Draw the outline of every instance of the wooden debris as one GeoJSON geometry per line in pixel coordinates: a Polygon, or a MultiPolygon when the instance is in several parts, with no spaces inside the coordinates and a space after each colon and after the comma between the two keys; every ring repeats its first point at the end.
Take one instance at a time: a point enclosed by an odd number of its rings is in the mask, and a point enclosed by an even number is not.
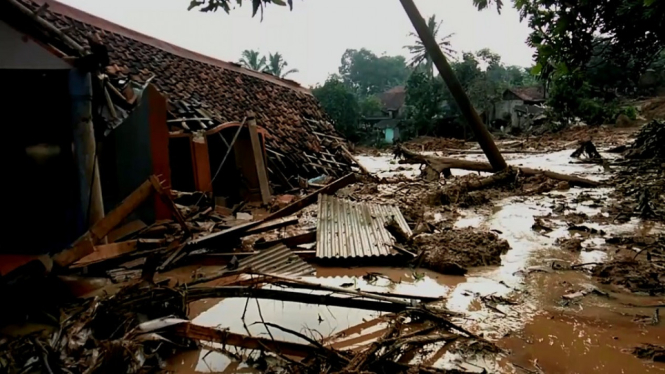
{"type": "MultiPolygon", "coordinates": [[[[403,157],[405,163],[418,164],[425,164],[437,171],[441,171],[452,168],[475,171],[495,173],[493,167],[488,163],[474,161],[462,160],[451,158],[423,155],[417,153],[409,150],[399,145],[394,151],[395,156],[403,157]]],[[[568,182],[572,185],[583,187],[595,187],[600,186],[599,182],[575,176],[558,173],[546,170],[520,167],[519,169],[522,174],[531,176],[534,175],[543,175],[549,178],[568,182]]]]}

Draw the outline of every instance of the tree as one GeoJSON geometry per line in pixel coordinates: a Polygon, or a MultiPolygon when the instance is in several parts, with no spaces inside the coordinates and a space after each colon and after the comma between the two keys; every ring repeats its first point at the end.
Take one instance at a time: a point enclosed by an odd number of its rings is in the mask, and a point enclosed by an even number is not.
{"type": "MultiPolygon", "coordinates": [[[[423,66],[431,77],[433,76],[433,63],[420,38],[417,34],[412,32],[408,35],[415,38],[415,41],[413,45],[405,46],[413,56],[410,62],[410,66],[414,67],[423,66]]],[[[442,51],[447,57],[452,58],[456,52],[451,47],[450,39],[455,33],[451,33],[441,38],[438,44],[442,51]]],[[[440,29],[442,21],[437,22],[434,14],[428,20],[427,27],[436,40],[440,29]]]]}
{"type": "Polygon", "coordinates": [[[242,53],[242,57],[239,62],[242,66],[252,70],[258,71],[262,71],[266,66],[266,56],[260,56],[259,51],[249,50],[244,50],[242,53]]]}
{"type": "MultiPolygon", "coordinates": [[[[215,12],[220,8],[228,14],[230,11],[232,6],[242,6],[242,0],[191,0],[188,10],[197,9],[203,12],[215,12]]],[[[263,12],[265,7],[269,4],[273,4],[286,7],[287,3],[291,11],[293,8],[293,0],[270,0],[251,0],[253,9],[252,18],[256,15],[259,10],[261,11],[261,19],[263,19],[263,12]]]]}
{"type": "MultiPolygon", "coordinates": [[[[665,47],[665,2],[658,0],[606,0],[602,1],[586,0],[575,1],[561,0],[513,0],[514,6],[519,12],[522,19],[526,19],[532,31],[527,41],[530,46],[536,48],[534,71],[549,80],[573,73],[578,70],[584,72],[595,65],[589,63],[594,60],[623,68],[623,76],[634,83],[644,71],[658,56],[665,47]]],[[[496,4],[500,8],[502,1],[473,0],[480,10],[496,4]]]]}
{"type": "Polygon", "coordinates": [[[334,75],[329,77],[322,86],[316,86],[312,91],[313,95],[318,99],[325,112],[329,115],[338,131],[345,135],[348,139],[353,140],[357,139],[357,128],[360,117],[360,111],[357,99],[353,92],[343,82],[339,76],[334,75]]]}
{"type": "Polygon", "coordinates": [[[446,96],[447,89],[441,77],[431,78],[429,74],[417,71],[410,76],[406,84],[406,101],[405,99],[407,121],[411,135],[418,136],[420,135],[431,134],[435,131],[437,121],[443,114],[443,107],[446,96]]]}
{"type": "Polygon", "coordinates": [[[290,74],[296,73],[300,70],[297,69],[291,69],[287,71],[284,71],[288,64],[287,62],[283,60],[283,56],[278,52],[274,53],[275,54],[270,53],[268,59],[267,65],[263,71],[271,74],[280,78],[284,78],[290,74]]]}
{"type": "Polygon", "coordinates": [[[377,116],[382,114],[383,105],[380,99],[376,96],[369,96],[365,98],[360,100],[359,101],[359,106],[361,114],[366,117],[377,116]]]}
{"type": "Polygon", "coordinates": [[[409,74],[409,69],[403,56],[378,56],[364,48],[360,50],[347,49],[343,55],[339,72],[343,81],[361,98],[378,94],[396,86],[404,84],[409,74]]]}

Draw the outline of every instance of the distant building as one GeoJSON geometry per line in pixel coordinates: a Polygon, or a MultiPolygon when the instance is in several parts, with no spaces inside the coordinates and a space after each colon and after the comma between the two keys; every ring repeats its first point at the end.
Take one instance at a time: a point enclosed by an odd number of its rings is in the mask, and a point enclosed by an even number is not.
{"type": "Polygon", "coordinates": [[[405,86],[396,86],[387,91],[384,92],[379,95],[379,98],[382,103],[383,107],[383,111],[388,114],[390,118],[396,118],[401,117],[404,111],[405,107],[406,91],[405,86]]]}
{"type": "Polygon", "coordinates": [[[489,121],[492,122],[498,120],[504,121],[511,127],[521,127],[527,123],[534,115],[542,114],[544,110],[541,105],[546,101],[545,90],[543,86],[532,86],[528,87],[516,87],[505,90],[502,96],[502,100],[494,104],[492,113],[489,113],[489,121]]]}

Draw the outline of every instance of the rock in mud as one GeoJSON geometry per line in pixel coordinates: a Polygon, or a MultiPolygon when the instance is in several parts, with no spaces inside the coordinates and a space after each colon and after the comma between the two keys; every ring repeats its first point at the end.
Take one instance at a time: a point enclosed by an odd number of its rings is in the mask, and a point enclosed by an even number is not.
{"type": "Polygon", "coordinates": [[[500,255],[510,249],[509,243],[493,233],[469,228],[456,230],[447,230],[443,232],[430,235],[422,235],[415,238],[414,242],[421,250],[425,251],[423,266],[432,270],[449,273],[453,271],[460,272],[449,264],[454,264],[462,268],[469,267],[499,265],[501,261],[500,255]]]}

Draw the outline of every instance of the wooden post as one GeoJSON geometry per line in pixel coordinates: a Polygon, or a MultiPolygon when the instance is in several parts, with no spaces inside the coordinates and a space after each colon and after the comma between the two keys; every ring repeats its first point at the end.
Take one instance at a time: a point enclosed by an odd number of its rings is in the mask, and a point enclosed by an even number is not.
{"type": "Polygon", "coordinates": [[[271,195],[269,181],[267,175],[263,154],[262,147],[258,134],[254,113],[250,111],[247,114],[247,118],[249,131],[257,173],[260,186],[260,190],[263,204],[266,204],[270,202],[271,195]]]}
{"type": "Polygon", "coordinates": [[[480,145],[489,161],[495,171],[499,171],[505,169],[507,165],[490,134],[472,105],[469,99],[441,50],[437,42],[432,34],[429,30],[425,21],[420,14],[413,0],[400,0],[408,16],[422,41],[427,52],[452,94],[462,114],[474,132],[480,145]]]}
{"type": "Polygon", "coordinates": [[[94,131],[92,121],[92,91],[91,74],[77,69],[72,69],[69,75],[69,89],[72,102],[73,134],[75,156],[79,173],[80,197],[82,213],[86,220],[86,229],[104,218],[104,210],[98,164],[94,131]]]}

